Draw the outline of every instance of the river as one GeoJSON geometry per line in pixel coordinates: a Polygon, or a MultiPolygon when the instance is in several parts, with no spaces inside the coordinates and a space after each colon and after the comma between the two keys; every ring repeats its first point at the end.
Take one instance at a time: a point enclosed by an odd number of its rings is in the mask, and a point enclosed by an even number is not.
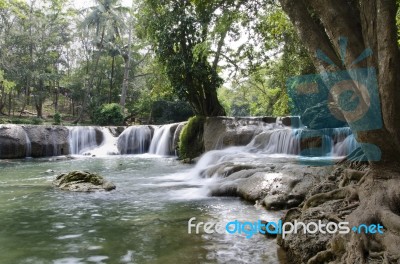
{"type": "Polygon", "coordinates": [[[188,220],[195,216],[197,221],[227,221],[237,219],[241,221],[276,220],[282,216],[283,212],[268,212],[237,198],[208,197],[207,179],[201,179],[193,173],[192,166],[183,164],[172,157],[163,157],[146,154],[136,155],[97,157],[80,157],[72,160],[54,161],[48,159],[0,160],[0,247],[1,263],[189,263],[283,263],[282,256],[278,251],[275,241],[258,234],[249,239],[243,234],[188,234],[188,220]],[[86,170],[98,173],[115,183],[117,187],[113,192],[80,193],[65,192],[54,188],[51,183],[56,174],[73,170],[86,170]]]}

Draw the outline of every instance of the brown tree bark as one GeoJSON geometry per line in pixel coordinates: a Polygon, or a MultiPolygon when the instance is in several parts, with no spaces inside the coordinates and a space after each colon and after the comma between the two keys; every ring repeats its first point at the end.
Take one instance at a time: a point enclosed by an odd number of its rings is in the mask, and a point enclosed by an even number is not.
{"type": "MultiPolygon", "coordinates": [[[[357,140],[362,143],[369,143],[378,146],[382,154],[380,161],[370,160],[370,169],[357,184],[340,189],[321,195],[331,200],[344,198],[332,194],[345,193],[347,187],[352,189],[351,196],[359,201],[359,206],[344,219],[350,222],[350,226],[362,224],[382,224],[385,228],[384,235],[367,235],[351,233],[346,235],[338,235],[329,242],[325,251],[318,252],[307,263],[389,263],[399,263],[400,259],[398,248],[400,241],[400,101],[400,57],[396,21],[396,15],[398,7],[395,0],[339,0],[335,1],[313,0],[280,0],[283,9],[288,15],[296,29],[301,40],[307,49],[318,71],[322,72],[327,71],[349,70],[368,67],[376,70],[383,128],[366,131],[357,131],[357,140]],[[341,51],[338,41],[340,37],[348,38],[347,52],[343,64],[340,57],[341,51]],[[338,67],[333,67],[324,62],[319,60],[316,54],[318,49],[322,50],[338,67]],[[356,64],[352,64],[366,48],[371,48],[373,55],[356,64]]],[[[324,204],[316,194],[304,203],[309,206],[314,200],[324,204]]],[[[344,116],[348,122],[350,117],[344,112],[344,116]]],[[[302,210],[309,210],[306,206],[302,210]]],[[[357,83],[355,78],[352,83],[357,83]]]]}

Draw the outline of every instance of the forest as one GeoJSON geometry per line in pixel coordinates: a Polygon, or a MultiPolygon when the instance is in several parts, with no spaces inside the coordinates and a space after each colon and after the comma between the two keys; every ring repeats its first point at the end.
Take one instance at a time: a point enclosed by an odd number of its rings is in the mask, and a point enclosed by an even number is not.
{"type": "Polygon", "coordinates": [[[1,170],[0,201],[0,225],[9,227],[0,236],[8,244],[0,252],[13,263],[65,263],[98,262],[109,259],[114,263],[240,263],[399,263],[400,223],[400,0],[214,0],[210,1],[192,0],[0,0],[0,166],[1,170]],[[205,220],[229,221],[223,233],[190,233],[191,227],[208,226],[205,220]],[[282,225],[293,226],[300,222],[302,232],[284,230],[282,225]],[[227,227],[235,222],[244,229],[232,231],[227,227]],[[32,246],[38,241],[44,246],[43,252],[32,246]],[[30,240],[23,253],[17,246],[30,240]],[[327,232],[308,227],[325,225],[327,232]],[[75,196],[63,191],[82,192],[75,196]],[[343,233],[337,227],[347,227],[343,233]]]}
{"type": "Polygon", "coordinates": [[[289,113],[286,80],[290,76],[312,73],[316,70],[299,40],[291,23],[278,3],[274,1],[212,1],[205,3],[198,1],[135,1],[101,0],[81,5],[76,1],[47,0],[17,1],[1,0],[0,5],[0,81],[0,112],[5,123],[88,123],[104,125],[128,123],[152,123],[157,124],[187,120],[191,116],[197,114],[208,116],[224,115],[239,116],[285,115],[289,113]],[[110,112],[109,120],[102,120],[102,111],[110,112]]]}

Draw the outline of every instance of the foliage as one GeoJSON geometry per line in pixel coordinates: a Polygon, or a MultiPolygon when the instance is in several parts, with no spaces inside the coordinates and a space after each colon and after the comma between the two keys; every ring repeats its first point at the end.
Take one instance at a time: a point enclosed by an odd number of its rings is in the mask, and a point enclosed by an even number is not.
{"type": "Polygon", "coordinates": [[[52,124],[56,125],[60,125],[62,120],[61,115],[60,113],[56,112],[53,117],[54,121],[54,123],[52,124]]]}
{"type": "Polygon", "coordinates": [[[172,101],[161,100],[153,102],[152,107],[152,119],[155,124],[164,124],[168,123],[181,122],[186,120],[193,115],[193,113],[188,103],[181,101],[172,101]]]}
{"type": "MultiPolygon", "coordinates": [[[[168,78],[176,94],[183,100],[189,102],[194,112],[198,114],[209,116],[224,115],[224,110],[218,101],[216,92],[218,87],[222,84],[222,80],[219,76],[217,70],[217,63],[210,64],[209,59],[210,52],[208,42],[210,23],[215,16],[214,12],[216,7],[214,1],[207,4],[199,1],[182,1],[178,0],[170,1],[164,1],[146,0],[143,9],[145,15],[142,16],[144,33],[153,45],[158,59],[165,67],[168,78]]],[[[221,36],[222,42],[226,30],[221,36]]]]}
{"type": "Polygon", "coordinates": [[[203,135],[204,128],[205,118],[201,116],[194,116],[189,119],[187,123],[182,130],[179,140],[179,151],[178,149],[180,159],[186,159],[191,160],[199,156],[204,152],[203,135]]]}
{"type": "Polygon", "coordinates": [[[115,103],[110,103],[112,104],[105,104],[95,113],[93,122],[98,125],[106,126],[107,125],[122,125],[124,120],[124,117],[122,113],[122,109],[120,105],[115,103]]]}
{"type": "Polygon", "coordinates": [[[0,118],[0,124],[20,124],[35,125],[39,125],[43,124],[43,119],[37,118],[38,117],[30,118],[18,118],[16,117],[8,118],[2,117],[4,118],[0,118]]]}

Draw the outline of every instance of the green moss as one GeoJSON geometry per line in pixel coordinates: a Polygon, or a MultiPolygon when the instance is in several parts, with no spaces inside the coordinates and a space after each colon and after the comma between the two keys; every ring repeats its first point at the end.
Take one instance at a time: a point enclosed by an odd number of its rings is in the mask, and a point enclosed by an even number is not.
{"type": "Polygon", "coordinates": [[[179,155],[180,159],[187,159],[191,160],[199,156],[204,152],[203,133],[204,129],[205,117],[199,116],[194,116],[189,119],[188,122],[184,127],[180,135],[179,142],[179,155]]]}
{"type": "Polygon", "coordinates": [[[57,180],[61,180],[60,183],[61,184],[75,182],[84,182],[91,183],[94,185],[99,185],[103,184],[104,181],[102,177],[96,174],[91,173],[87,172],[78,171],[74,171],[67,174],[62,174],[57,177],[57,180]]]}

